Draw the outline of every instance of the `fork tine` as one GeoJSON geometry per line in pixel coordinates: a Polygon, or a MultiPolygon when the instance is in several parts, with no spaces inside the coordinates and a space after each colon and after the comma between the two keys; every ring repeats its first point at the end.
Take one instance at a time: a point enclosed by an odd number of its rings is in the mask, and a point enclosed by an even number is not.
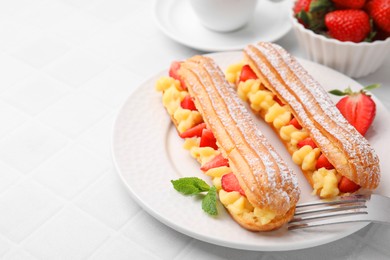
{"type": "Polygon", "coordinates": [[[305,203],[298,204],[296,207],[298,209],[306,207],[318,206],[325,205],[331,205],[350,204],[355,203],[366,202],[368,198],[369,197],[362,195],[358,195],[360,196],[354,195],[356,196],[340,197],[339,199],[330,201],[323,200],[305,203]]]}
{"type": "Polygon", "coordinates": [[[305,203],[297,205],[297,210],[293,218],[289,223],[288,230],[291,230],[328,225],[361,221],[367,221],[364,215],[368,215],[366,203],[370,196],[364,195],[353,195],[346,197],[340,197],[335,200],[329,201],[324,201],[326,200],[305,203]]]}
{"type": "Polygon", "coordinates": [[[330,222],[317,222],[303,223],[293,224],[288,226],[288,230],[295,230],[308,228],[325,226],[330,225],[341,224],[357,222],[369,222],[369,220],[361,219],[349,219],[347,220],[338,220],[330,222]]]}
{"type": "Polygon", "coordinates": [[[356,211],[354,212],[340,212],[329,214],[322,214],[314,216],[302,217],[294,218],[288,223],[300,222],[311,221],[321,219],[338,217],[342,217],[346,216],[357,215],[362,214],[360,215],[369,214],[365,211],[356,211]]]}
{"type": "Polygon", "coordinates": [[[367,208],[368,207],[363,204],[352,205],[350,207],[349,204],[344,205],[346,206],[332,207],[333,206],[328,207],[324,207],[316,209],[302,210],[296,212],[295,215],[296,216],[308,214],[319,213],[331,212],[344,211],[350,210],[363,208],[367,208]]]}

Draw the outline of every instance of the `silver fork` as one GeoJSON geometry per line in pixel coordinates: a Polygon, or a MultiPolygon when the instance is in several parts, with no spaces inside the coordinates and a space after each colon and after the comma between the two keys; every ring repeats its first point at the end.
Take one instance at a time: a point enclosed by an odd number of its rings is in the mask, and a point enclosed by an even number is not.
{"type": "Polygon", "coordinates": [[[294,217],[288,224],[288,230],[292,230],[329,225],[354,222],[368,222],[381,223],[390,225],[390,198],[375,194],[369,195],[355,195],[340,197],[334,200],[323,200],[301,204],[297,205],[294,217]]]}

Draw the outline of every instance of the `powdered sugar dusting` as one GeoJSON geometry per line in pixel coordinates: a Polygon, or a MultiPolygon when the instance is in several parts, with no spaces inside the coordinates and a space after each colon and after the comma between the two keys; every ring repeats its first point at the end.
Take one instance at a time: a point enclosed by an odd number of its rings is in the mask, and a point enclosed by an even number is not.
{"type": "MultiPolygon", "coordinates": [[[[212,127],[223,127],[234,142],[234,146],[229,150],[225,151],[229,158],[230,151],[238,150],[252,171],[253,172],[238,172],[250,190],[256,194],[257,204],[284,213],[297,203],[299,195],[299,191],[296,177],[268,142],[255,124],[233,89],[226,80],[223,73],[212,60],[203,57],[193,60],[194,64],[190,64],[186,67],[196,76],[190,83],[192,90],[197,93],[196,98],[199,98],[199,102],[205,104],[210,101],[218,117],[217,119],[213,118],[205,119],[205,121],[210,123],[212,127]]],[[[219,140],[219,143],[226,142],[226,140],[219,140]]]]}

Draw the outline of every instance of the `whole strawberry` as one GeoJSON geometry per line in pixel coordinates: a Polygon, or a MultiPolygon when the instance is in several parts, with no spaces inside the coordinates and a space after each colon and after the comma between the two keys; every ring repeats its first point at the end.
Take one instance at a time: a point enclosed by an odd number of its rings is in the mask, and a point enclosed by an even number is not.
{"type": "Polygon", "coordinates": [[[297,14],[302,11],[308,12],[309,10],[310,4],[312,0],[300,0],[296,1],[293,8],[294,14],[297,14]]]}
{"type": "Polygon", "coordinates": [[[343,41],[360,42],[364,40],[369,34],[371,30],[369,16],[362,10],[347,9],[345,10],[338,10],[327,13],[325,17],[325,24],[328,30],[329,36],[338,40],[343,41]]]}
{"type": "Polygon", "coordinates": [[[293,10],[295,15],[299,22],[305,26],[305,27],[317,32],[324,30],[325,28],[324,20],[325,14],[333,8],[333,3],[329,0],[297,0],[294,5],[293,10]]]}
{"type": "Polygon", "coordinates": [[[389,34],[390,32],[390,0],[372,0],[367,2],[366,7],[365,7],[368,13],[372,18],[376,26],[383,31],[389,34]]]}
{"type": "Polygon", "coordinates": [[[372,84],[374,85],[367,86],[358,92],[354,92],[349,88],[343,91],[337,90],[333,90],[329,92],[335,95],[342,96],[347,95],[338,101],[336,106],[349,123],[354,126],[361,135],[364,136],[371,125],[375,117],[376,113],[376,105],[369,94],[365,91],[376,88],[380,86],[379,84],[372,84]]]}
{"type": "Polygon", "coordinates": [[[362,9],[365,4],[366,0],[332,0],[335,4],[337,9],[362,9]]]}

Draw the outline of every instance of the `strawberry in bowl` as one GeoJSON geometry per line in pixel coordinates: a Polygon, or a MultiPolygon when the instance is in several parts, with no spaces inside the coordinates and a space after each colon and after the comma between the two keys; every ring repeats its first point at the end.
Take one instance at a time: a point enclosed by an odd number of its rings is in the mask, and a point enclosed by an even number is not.
{"type": "Polygon", "coordinates": [[[365,76],[377,70],[381,65],[390,51],[390,0],[297,0],[291,10],[290,18],[300,46],[304,50],[309,59],[335,69],[349,76],[357,78],[365,76]]]}

